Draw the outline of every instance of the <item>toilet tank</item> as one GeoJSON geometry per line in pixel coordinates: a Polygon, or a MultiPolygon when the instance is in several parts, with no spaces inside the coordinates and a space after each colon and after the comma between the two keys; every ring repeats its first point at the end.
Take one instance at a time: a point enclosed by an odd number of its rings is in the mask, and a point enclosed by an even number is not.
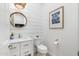
{"type": "Polygon", "coordinates": [[[41,38],[37,37],[32,38],[34,39],[34,45],[39,45],[40,44],[40,40],[39,39],[41,38]]]}

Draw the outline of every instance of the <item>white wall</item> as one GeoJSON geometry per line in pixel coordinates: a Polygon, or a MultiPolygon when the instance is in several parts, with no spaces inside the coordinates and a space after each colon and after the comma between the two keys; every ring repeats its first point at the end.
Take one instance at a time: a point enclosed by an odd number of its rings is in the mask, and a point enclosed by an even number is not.
{"type": "Polygon", "coordinates": [[[4,4],[0,3],[0,55],[8,55],[7,51],[8,53],[8,50],[7,42],[9,42],[6,40],[9,40],[10,34],[9,28],[10,30],[9,25],[9,20],[8,9],[7,5],[8,7],[8,4],[4,4]]]}
{"type": "Polygon", "coordinates": [[[24,28],[20,29],[14,28],[12,27],[9,20],[10,20],[9,15],[14,12],[18,11],[18,9],[17,11],[14,7],[10,6],[11,4],[2,3],[1,5],[0,3],[0,9],[1,7],[0,12],[0,55],[8,55],[8,44],[7,43],[10,38],[11,33],[13,32],[16,39],[17,37],[18,39],[18,34],[20,33],[23,39],[24,38],[25,38],[29,36],[34,37],[32,36],[40,35],[41,37],[42,30],[41,17],[41,15],[39,11],[38,10],[42,11],[40,10],[40,6],[41,8],[40,4],[35,4],[31,3],[27,4],[25,9],[21,11],[18,12],[20,12],[24,14],[27,18],[27,24],[24,28]]]}
{"type": "MultiPolygon", "coordinates": [[[[79,3],[78,5],[78,20],[79,18],[79,3]]],[[[79,39],[78,40],[78,52],[79,50],[79,39]]],[[[79,26],[78,27],[78,36],[79,34],[79,26]]],[[[79,20],[77,21],[79,22],[79,20]]],[[[79,25],[79,23],[77,24],[79,25]]],[[[77,37],[79,38],[79,36],[77,37]]]]}
{"type": "Polygon", "coordinates": [[[14,32],[14,33],[17,37],[18,33],[21,33],[22,37],[25,38],[28,36],[34,36],[38,34],[39,34],[41,38],[41,42],[42,42],[46,45],[47,45],[49,53],[52,55],[54,54],[57,55],[77,55],[78,45],[77,40],[78,42],[78,34],[77,36],[78,32],[78,4],[55,4],[51,3],[53,4],[27,4],[27,7],[23,10],[19,12],[21,12],[25,14],[27,18],[28,22],[26,27],[22,29],[17,29],[12,27],[9,23],[10,23],[9,20],[9,15],[16,10],[14,9],[7,8],[9,7],[8,4],[0,4],[0,9],[1,7],[0,12],[0,47],[1,45],[0,50],[0,55],[8,55],[7,52],[8,54],[7,44],[6,46],[6,41],[9,40],[10,36],[10,32],[14,32]],[[64,29],[49,29],[49,12],[61,6],[64,5],[64,29]],[[58,47],[56,48],[53,43],[55,39],[59,39],[61,44],[61,46],[59,49],[58,47]]]}
{"type": "Polygon", "coordinates": [[[51,3],[53,4],[44,4],[43,13],[43,17],[42,15],[43,19],[43,29],[44,35],[42,40],[40,41],[44,42],[45,45],[47,45],[49,52],[51,55],[59,55],[70,56],[71,54],[71,56],[75,55],[73,56],[77,55],[78,47],[78,4],[70,3],[72,4],[57,4],[51,3]],[[49,12],[61,6],[64,6],[64,29],[49,29],[49,12]],[[60,43],[60,46],[62,47],[54,47],[56,46],[52,43],[57,39],[59,39],[60,43]]]}
{"type": "Polygon", "coordinates": [[[11,33],[12,31],[17,37],[19,33],[21,34],[22,38],[26,38],[27,36],[31,36],[32,37],[38,35],[40,35],[41,37],[42,29],[41,16],[40,12],[38,11],[42,11],[40,9],[41,5],[36,3],[30,3],[28,4],[27,4],[25,9],[20,11],[15,9],[16,8],[11,7],[14,5],[10,4],[8,5],[10,5],[9,8],[10,6],[9,11],[10,9],[9,14],[10,14],[14,12],[18,11],[24,14],[27,18],[27,24],[24,28],[20,29],[12,28],[14,27],[10,26],[11,33]]]}

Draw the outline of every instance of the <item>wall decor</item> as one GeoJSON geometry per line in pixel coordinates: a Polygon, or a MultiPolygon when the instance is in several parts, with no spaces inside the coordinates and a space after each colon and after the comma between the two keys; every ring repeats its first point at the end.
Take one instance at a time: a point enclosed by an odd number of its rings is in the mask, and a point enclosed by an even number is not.
{"type": "Polygon", "coordinates": [[[63,29],[64,27],[64,6],[62,6],[54,10],[49,13],[49,28],[52,29],[63,29]]]}

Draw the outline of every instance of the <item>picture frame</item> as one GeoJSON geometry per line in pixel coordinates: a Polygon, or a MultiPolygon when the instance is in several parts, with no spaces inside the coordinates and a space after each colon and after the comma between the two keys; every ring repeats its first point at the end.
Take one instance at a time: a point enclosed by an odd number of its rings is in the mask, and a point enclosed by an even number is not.
{"type": "Polygon", "coordinates": [[[52,29],[63,29],[64,27],[64,6],[62,6],[50,12],[49,13],[49,28],[52,29]]]}

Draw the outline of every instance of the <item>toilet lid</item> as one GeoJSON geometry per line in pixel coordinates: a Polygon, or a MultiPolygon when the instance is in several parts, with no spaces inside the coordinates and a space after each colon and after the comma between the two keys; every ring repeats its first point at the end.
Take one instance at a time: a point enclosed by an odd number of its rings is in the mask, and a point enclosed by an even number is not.
{"type": "Polygon", "coordinates": [[[47,50],[47,47],[43,45],[39,45],[38,48],[38,49],[43,50],[47,50]]]}

